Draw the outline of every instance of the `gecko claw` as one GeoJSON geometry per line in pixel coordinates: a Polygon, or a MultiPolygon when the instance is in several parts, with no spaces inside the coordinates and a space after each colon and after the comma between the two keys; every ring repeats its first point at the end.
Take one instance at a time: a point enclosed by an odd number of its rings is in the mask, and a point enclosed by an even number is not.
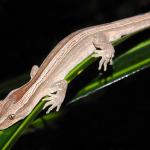
{"type": "Polygon", "coordinates": [[[44,109],[47,107],[49,107],[46,113],[48,113],[55,108],[56,108],[56,111],[59,111],[60,107],[61,107],[62,103],[64,100],[66,92],[67,86],[67,81],[63,80],[59,81],[55,83],[51,86],[50,91],[51,91],[50,94],[46,94],[50,96],[43,101],[47,101],[46,102],[43,108],[44,109]]]}
{"type": "Polygon", "coordinates": [[[53,95],[55,94],[52,95],[43,101],[46,101],[45,105],[43,107],[44,110],[45,108],[49,107],[47,111],[46,110],[46,114],[47,114],[51,111],[56,107],[56,111],[59,111],[60,108],[62,103],[61,103],[60,99],[59,101],[57,95],[53,95]]]}

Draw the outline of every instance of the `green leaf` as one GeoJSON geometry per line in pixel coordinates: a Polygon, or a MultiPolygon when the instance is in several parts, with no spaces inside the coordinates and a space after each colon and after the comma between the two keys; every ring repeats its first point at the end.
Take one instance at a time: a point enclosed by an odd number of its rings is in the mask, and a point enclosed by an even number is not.
{"type": "MultiPolygon", "coordinates": [[[[135,72],[147,67],[150,66],[150,40],[146,40],[148,41],[143,42],[134,48],[125,53],[119,57],[115,59],[113,67],[114,67],[114,70],[112,74],[107,77],[100,80],[96,79],[90,84],[88,85],[80,91],[77,95],[76,99],[73,100],[69,103],[75,102],[80,99],[84,96],[86,96],[92,92],[104,87],[107,85],[111,84],[121,79],[124,77],[134,73],[135,72]]],[[[28,116],[24,120],[17,123],[11,127],[5,130],[0,131],[0,149],[4,150],[5,149],[10,149],[25,130],[30,124],[35,127],[41,127],[43,126],[43,122],[41,118],[38,119],[31,124],[31,122],[35,119],[42,109],[44,103],[45,102],[41,101],[28,116]]],[[[92,63],[92,62],[96,60],[90,56],[81,63],[74,68],[66,77],[65,79],[69,82],[71,81],[79,74],[88,66],[92,63]]],[[[58,117],[63,113],[61,112],[57,113],[51,113],[48,115],[44,116],[44,119],[47,121],[54,119],[58,117]]]]}

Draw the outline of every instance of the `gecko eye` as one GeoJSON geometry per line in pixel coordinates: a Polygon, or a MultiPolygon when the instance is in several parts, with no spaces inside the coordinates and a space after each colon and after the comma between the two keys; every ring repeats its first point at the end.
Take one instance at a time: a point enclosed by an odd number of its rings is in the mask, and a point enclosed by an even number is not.
{"type": "Polygon", "coordinates": [[[15,114],[10,114],[8,117],[8,119],[13,120],[15,118],[15,114]]]}

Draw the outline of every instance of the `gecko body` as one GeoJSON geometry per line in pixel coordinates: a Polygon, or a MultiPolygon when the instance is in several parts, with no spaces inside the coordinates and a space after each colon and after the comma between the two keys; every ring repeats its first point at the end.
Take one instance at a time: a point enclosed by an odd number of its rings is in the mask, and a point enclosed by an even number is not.
{"type": "Polygon", "coordinates": [[[43,62],[40,67],[34,65],[31,70],[31,80],[24,85],[19,88],[12,91],[8,94],[4,100],[0,101],[0,130],[4,129],[9,127],[20,120],[24,119],[33,109],[39,102],[44,96],[49,96],[46,100],[44,108],[49,107],[47,113],[49,113],[52,109],[56,108],[57,112],[59,110],[61,105],[64,100],[67,88],[67,81],[64,80],[65,76],[78,64],[90,55],[101,58],[99,64],[99,71],[103,66],[105,71],[106,71],[108,63],[112,64],[112,59],[114,56],[114,49],[111,43],[116,40],[125,35],[127,35],[149,27],[150,27],[150,13],[146,13],[144,14],[129,18],[124,19],[107,24],[94,26],[82,29],[72,33],[57,44],[54,48],[49,54],[43,62]]]}

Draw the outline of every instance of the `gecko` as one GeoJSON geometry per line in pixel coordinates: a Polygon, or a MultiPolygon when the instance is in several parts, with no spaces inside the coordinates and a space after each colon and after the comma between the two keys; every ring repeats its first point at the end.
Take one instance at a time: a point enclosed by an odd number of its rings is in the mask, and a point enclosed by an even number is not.
{"type": "Polygon", "coordinates": [[[96,57],[100,58],[99,65],[98,69],[101,70],[102,67],[106,72],[108,64],[112,64],[112,60],[114,56],[115,52],[114,48],[112,43],[123,36],[131,34],[144,29],[150,27],[150,12],[147,13],[124,19],[105,24],[92,26],[78,30],[72,33],[59,42],[51,51],[43,62],[39,68],[36,64],[33,66],[30,73],[31,79],[26,83],[20,87],[11,91],[6,97],[5,99],[0,101],[0,130],[6,129],[24,118],[29,115],[36,105],[40,102],[43,97],[48,96],[45,101],[43,109],[48,108],[47,113],[54,109],[58,112],[63,102],[65,97],[68,84],[66,80],[64,80],[65,76],[77,65],[89,56],[96,57]]]}

